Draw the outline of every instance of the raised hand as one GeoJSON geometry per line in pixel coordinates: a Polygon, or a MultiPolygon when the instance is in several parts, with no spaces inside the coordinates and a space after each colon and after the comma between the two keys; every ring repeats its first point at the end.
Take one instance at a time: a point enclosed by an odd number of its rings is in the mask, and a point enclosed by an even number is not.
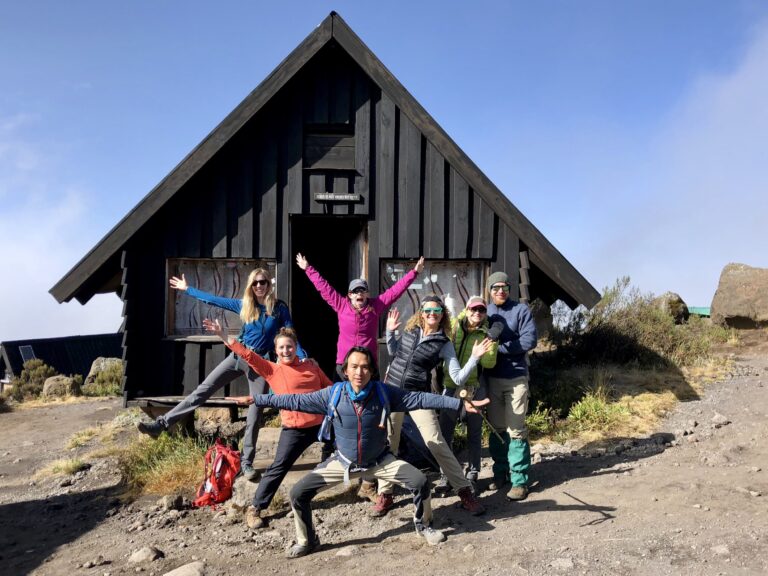
{"type": "Polygon", "coordinates": [[[188,289],[188,285],[184,274],[182,274],[181,278],[175,277],[175,276],[170,278],[169,283],[171,288],[182,291],[186,291],[188,289]]]}
{"type": "Polygon", "coordinates": [[[221,324],[218,319],[214,320],[208,318],[204,318],[203,321],[203,326],[205,330],[213,332],[226,344],[228,341],[226,332],[221,324]]]}
{"type": "Polygon", "coordinates": [[[416,274],[421,274],[424,268],[424,258],[423,256],[419,258],[419,259],[414,267],[414,270],[418,273],[416,274]]]}
{"type": "Polygon", "coordinates": [[[296,258],[296,262],[300,269],[305,270],[307,270],[306,269],[308,265],[308,260],[301,253],[297,253],[296,258]]]}
{"type": "Polygon", "coordinates": [[[393,332],[397,330],[401,324],[399,320],[400,316],[399,310],[396,308],[392,308],[388,313],[386,323],[386,330],[393,332]]]}
{"type": "Polygon", "coordinates": [[[472,356],[479,359],[487,352],[491,349],[493,342],[490,338],[486,338],[479,342],[476,342],[473,346],[472,352],[472,356]]]}

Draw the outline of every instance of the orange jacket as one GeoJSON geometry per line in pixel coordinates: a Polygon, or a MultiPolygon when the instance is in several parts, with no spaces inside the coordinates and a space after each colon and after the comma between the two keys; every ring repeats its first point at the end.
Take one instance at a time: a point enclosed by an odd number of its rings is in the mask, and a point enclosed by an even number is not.
{"type": "MultiPolygon", "coordinates": [[[[313,392],[332,385],[332,383],[317,365],[311,362],[301,362],[297,357],[290,365],[275,363],[266,360],[237,341],[233,341],[228,345],[234,353],[247,362],[249,366],[266,380],[275,394],[296,394],[313,392]]],[[[284,428],[307,428],[322,424],[324,415],[309,414],[285,410],[281,410],[281,420],[284,428]]]]}

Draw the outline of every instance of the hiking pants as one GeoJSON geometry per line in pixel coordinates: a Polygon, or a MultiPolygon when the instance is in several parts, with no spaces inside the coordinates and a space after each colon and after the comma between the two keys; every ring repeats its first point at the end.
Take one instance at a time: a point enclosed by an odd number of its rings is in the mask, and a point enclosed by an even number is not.
{"type": "MultiPolygon", "coordinates": [[[[467,433],[469,460],[465,476],[472,476],[476,479],[480,471],[481,461],[482,439],[482,426],[483,422],[481,414],[465,413],[463,405],[460,412],[449,410],[442,410],[439,416],[439,420],[441,432],[448,446],[452,447],[454,434],[457,421],[461,413],[465,415],[467,427],[467,433]]],[[[443,393],[445,395],[455,397],[456,389],[446,388],[443,393]]]]}
{"type": "MultiPolygon", "coordinates": [[[[211,372],[198,387],[171,410],[157,419],[167,427],[171,426],[180,419],[202,405],[216,392],[240,376],[246,375],[251,396],[265,393],[267,388],[267,382],[249,367],[247,363],[234,354],[230,354],[215,368],[211,372]]],[[[255,450],[263,408],[250,405],[248,409],[241,458],[242,463],[252,464],[254,458],[255,450]]]]}
{"type": "Polygon", "coordinates": [[[283,480],[295,462],[307,448],[317,441],[317,437],[320,426],[316,425],[308,428],[282,428],[278,442],[274,461],[267,468],[260,479],[257,490],[253,499],[253,506],[258,509],[263,510],[268,507],[283,480]]]}
{"type": "Polygon", "coordinates": [[[488,420],[495,430],[501,434],[504,439],[503,444],[492,433],[489,440],[489,450],[494,462],[493,471],[495,477],[509,477],[513,486],[527,485],[531,462],[528,435],[525,419],[528,408],[529,390],[527,376],[509,379],[488,377],[488,397],[492,400],[487,409],[488,420]]]}
{"type": "MultiPolygon", "coordinates": [[[[327,489],[344,481],[346,466],[336,457],[332,457],[319,465],[290,489],[290,500],[293,511],[297,545],[306,545],[314,541],[316,537],[312,522],[311,501],[318,492],[327,489]]],[[[395,483],[408,489],[413,494],[414,512],[414,525],[417,531],[424,527],[431,525],[432,517],[429,482],[424,474],[409,463],[397,459],[390,453],[385,456],[379,465],[360,472],[349,472],[350,479],[362,476],[368,479],[375,478],[395,483]]]]}
{"type": "MultiPolygon", "coordinates": [[[[437,416],[434,410],[415,410],[409,412],[411,418],[418,429],[425,443],[453,488],[458,490],[471,485],[463,474],[462,469],[450,447],[446,442],[441,432],[437,416]]],[[[399,447],[400,435],[404,416],[404,412],[396,412],[391,414],[392,432],[389,437],[390,448],[393,453],[397,453],[399,447]]],[[[378,493],[392,493],[392,485],[385,480],[379,482],[378,493]]]]}

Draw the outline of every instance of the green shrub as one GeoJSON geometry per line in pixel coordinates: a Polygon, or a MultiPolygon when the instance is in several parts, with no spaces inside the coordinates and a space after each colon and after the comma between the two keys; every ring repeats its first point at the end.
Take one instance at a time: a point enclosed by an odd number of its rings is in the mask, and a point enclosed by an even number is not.
{"type": "Polygon", "coordinates": [[[123,368],[122,363],[110,363],[105,370],[98,372],[94,382],[85,387],[83,391],[86,396],[119,396],[122,392],[123,368]]]}
{"type": "Polygon", "coordinates": [[[591,387],[586,390],[584,396],[570,408],[567,418],[568,425],[578,432],[590,431],[605,431],[628,414],[628,409],[624,406],[613,402],[611,386],[611,375],[603,369],[596,369],[594,377],[594,381],[591,387]]]}
{"type": "Polygon", "coordinates": [[[558,416],[556,410],[547,407],[542,402],[538,402],[535,409],[526,416],[526,425],[530,433],[533,437],[537,437],[549,435],[554,431],[557,424],[558,416]]]}
{"type": "Polygon", "coordinates": [[[44,384],[46,379],[57,374],[55,369],[47,365],[41,359],[32,359],[24,363],[21,373],[18,377],[14,377],[11,382],[12,387],[7,394],[16,401],[20,402],[26,399],[31,399],[39,397],[42,392],[44,384]]]}

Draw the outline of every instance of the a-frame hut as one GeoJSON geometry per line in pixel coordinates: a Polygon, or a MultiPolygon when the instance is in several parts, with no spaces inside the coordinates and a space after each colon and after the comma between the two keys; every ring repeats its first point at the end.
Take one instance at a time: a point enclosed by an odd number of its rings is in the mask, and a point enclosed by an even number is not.
{"type": "MultiPolygon", "coordinates": [[[[126,364],[125,397],[187,393],[223,358],[224,348],[202,333],[201,317],[220,313],[168,288],[168,277],[184,272],[191,284],[210,292],[239,297],[245,274],[259,263],[274,269],[278,296],[289,303],[301,342],[328,369],[333,363],[336,334],[335,316],[293,261],[299,251],[342,293],[352,277],[366,276],[374,295],[387,287],[424,254],[428,269],[399,304],[408,315],[421,292],[449,293],[459,308],[470,294],[479,293],[490,270],[504,269],[520,288],[519,297],[591,307],[600,297],[593,287],[489,180],[336,13],[331,13],[286,59],[72,269],[50,291],[57,300],[87,302],[95,293],[116,292],[123,301],[123,355],[126,364]]],[[[230,393],[248,393],[245,384],[236,384],[230,393]]]]}

